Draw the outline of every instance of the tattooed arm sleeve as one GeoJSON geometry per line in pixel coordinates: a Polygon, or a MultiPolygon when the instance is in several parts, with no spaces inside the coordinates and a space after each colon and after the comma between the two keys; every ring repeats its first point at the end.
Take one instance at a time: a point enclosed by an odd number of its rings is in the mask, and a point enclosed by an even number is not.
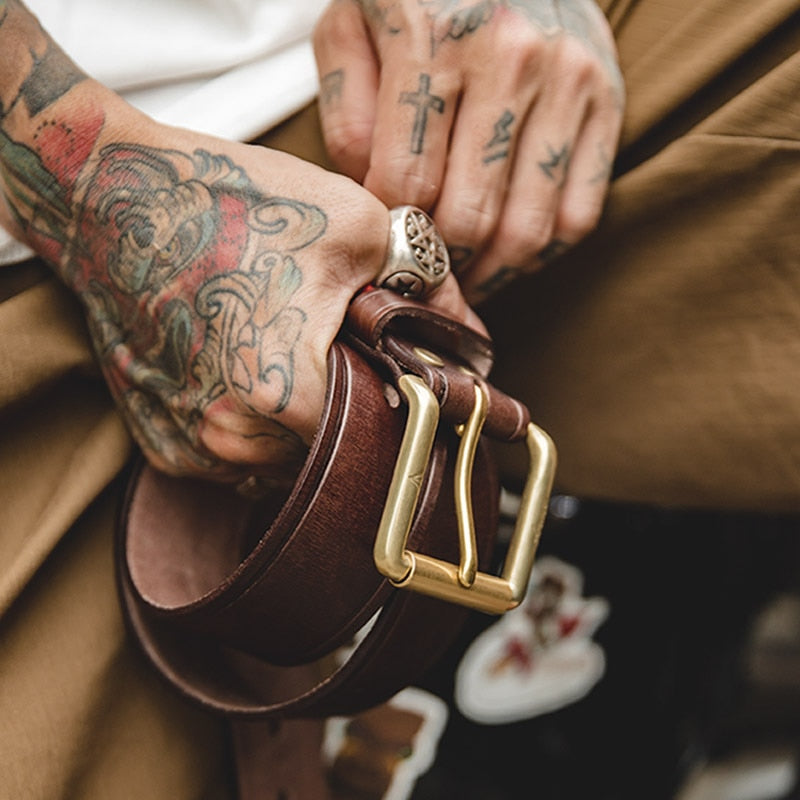
{"type": "Polygon", "coordinates": [[[153,463],[169,472],[201,474],[234,481],[255,473],[270,481],[290,480],[313,436],[324,399],[327,350],[341,324],[349,299],[380,269],[389,233],[387,208],[355,183],[275,151],[216,139],[156,124],[78,70],[17,0],[0,0],[0,184],[5,202],[3,221],[48,261],[84,304],[91,335],[105,378],[134,436],[153,463]]]}

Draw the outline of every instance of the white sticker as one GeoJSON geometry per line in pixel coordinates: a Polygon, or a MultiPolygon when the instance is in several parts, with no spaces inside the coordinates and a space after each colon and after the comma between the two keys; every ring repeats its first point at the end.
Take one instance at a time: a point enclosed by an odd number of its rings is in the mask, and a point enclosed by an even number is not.
{"type": "Polygon", "coordinates": [[[448,706],[438,697],[420,689],[407,688],[396,695],[388,702],[353,717],[337,717],[327,720],[323,745],[323,755],[328,766],[329,780],[343,796],[356,796],[361,800],[406,800],[410,797],[417,779],[431,767],[435,759],[438,745],[448,719],[448,706]]]}
{"type": "Polygon", "coordinates": [[[591,637],[608,615],[609,607],[605,598],[583,598],[583,579],[579,570],[553,557],[542,557],[535,564],[526,596],[522,603],[476,637],[465,653],[456,673],[455,702],[460,712],[469,719],[484,724],[504,724],[529,718],[557,710],[584,697],[605,673],[605,656],[603,650],[591,637]]]}

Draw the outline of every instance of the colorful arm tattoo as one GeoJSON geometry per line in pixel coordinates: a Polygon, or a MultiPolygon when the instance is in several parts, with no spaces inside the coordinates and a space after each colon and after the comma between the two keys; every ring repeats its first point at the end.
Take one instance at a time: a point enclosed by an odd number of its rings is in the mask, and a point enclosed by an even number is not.
{"type": "MultiPolygon", "coordinates": [[[[215,460],[199,445],[203,418],[212,410],[249,417],[248,437],[269,437],[283,453],[301,455],[305,447],[298,436],[279,422],[295,391],[295,350],[307,317],[293,299],[302,282],[301,260],[304,249],[324,235],[328,220],[320,208],[291,199],[266,195],[230,157],[198,149],[190,153],[108,140],[103,110],[87,91],[76,104],[58,102],[87,79],[39,29],[24,74],[0,82],[16,88],[0,108],[0,182],[16,220],[35,249],[54,266],[87,307],[92,338],[113,394],[118,398],[141,445],[174,470],[216,467],[215,460]]],[[[14,16],[28,14],[13,0],[0,0],[0,46],[14,16]]]]}

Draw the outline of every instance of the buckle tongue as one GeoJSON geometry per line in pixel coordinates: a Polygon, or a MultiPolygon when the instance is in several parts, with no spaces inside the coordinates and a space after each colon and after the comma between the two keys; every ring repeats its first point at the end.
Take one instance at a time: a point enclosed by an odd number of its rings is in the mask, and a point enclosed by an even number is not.
{"type": "Polygon", "coordinates": [[[439,423],[439,406],[433,393],[419,377],[407,374],[400,377],[397,385],[408,401],[408,418],[374,546],[374,560],[379,571],[395,585],[492,614],[500,614],[518,605],[524,598],[547,509],[556,463],[555,449],[550,436],[530,422],[526,438],[530,464],[517,521],[500,577],[477,571],[477,546],[471,498],[471,484],[475,453],[488,409],[488,397],[484,387],[476,381],[474,407],[467,422],[460,426],[461,441],[456,459],[454,491],[459,534],[460,561],[458,565],[406,549],[407,541],[439,423]]]}
{"type": "Polygon", "coordinates": [[[465,588],[470,588],[474,583],[477,573],[478,560],[477,553],[477,539],[475,531],[471,494],[474,459],[481,433],[488,409],[488,396],[483,384],[475,383],[475,404],[468,420],[460,431],[461,441],[457,455],[455,469],[454,493],[460,545],[460,563],[458,573],[458,582],[465,588]]]}

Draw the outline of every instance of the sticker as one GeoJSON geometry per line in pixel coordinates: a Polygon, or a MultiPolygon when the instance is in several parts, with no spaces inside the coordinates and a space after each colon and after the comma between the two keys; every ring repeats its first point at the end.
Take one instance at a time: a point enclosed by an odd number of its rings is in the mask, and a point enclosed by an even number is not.
{"type": "Polygon", "coordinates": [[[476,637],[465,653],[457,670],[455,685],[455,705],[465,717],[481,724],[503,724],[530,718],[559,709],[584,697],[605,673],[605,656],[603,650],[591,637],[608,615],[609,607],[605,598],[583,598],[583,577],[579,570],[553,557],[541,557],[534,566],[527,594],[520,606],[506,614],[476,637]]]}
{"type": "Polygon", "coordinates": [[[408,688],[395,695],[390,701],[352,717],[335,717],[327,720],[322,752],[328,768],[328,778],[335,797],[342,800],[351,798],[361,800],[406,800],[410,797],[417,779],[429,769],[434,762],[439,742],[448,720],[448,706],[438,697],[420,689],[408,688]]]}

